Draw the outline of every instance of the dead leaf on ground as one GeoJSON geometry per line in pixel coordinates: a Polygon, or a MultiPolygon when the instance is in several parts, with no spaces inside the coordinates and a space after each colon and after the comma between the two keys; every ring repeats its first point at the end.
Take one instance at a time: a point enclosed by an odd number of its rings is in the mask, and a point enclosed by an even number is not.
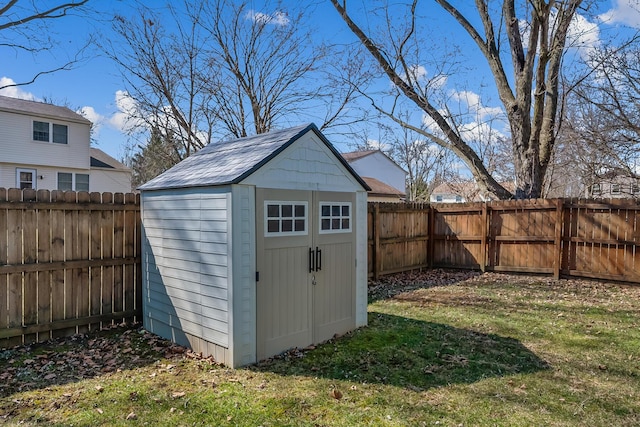
{"type": "Polygon", "coordinates": [[[343,396],[342,392],[339,390],[335,388],[331,391],[330,396],[333,398],[337,400],[340,400],[343,396]]]}
{"type": "Polygon", "coordinates": [[[126,417],[126,420],[135,420],[137,419],[137,415],[133,412],[129,413],[126,417]]]}
{"type": "Polygon", "coordinates": [[[187,394],[184,392],[175,392],[173,393],[172,394],[172,398],[180,398],[185,396],[187,394]]]}

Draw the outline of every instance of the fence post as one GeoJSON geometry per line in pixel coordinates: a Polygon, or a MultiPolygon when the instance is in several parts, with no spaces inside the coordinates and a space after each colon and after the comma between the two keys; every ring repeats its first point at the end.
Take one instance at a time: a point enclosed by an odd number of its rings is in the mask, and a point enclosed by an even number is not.
{"type": "Polygon", "coordinates": [[[373,278],[374,280],[378,280],[380,269],[379,262],[381,257],[380,254],[380,227],[381,227],[379,215],[379,203],[375,203],[372,215],[373,227],[372,226],[373,234],[373,251],[372,249],[373,278]]]}
{"type": "Polygon", "coordinates": [[[561,263],[562,255],[562,236],[563,214],[563,208],[564,204],[562,199],[556,199],[556,209],[554,247],[554,258],[553,275],[556,280],[560,278],[561,263]]]}
{"type": "Polygon", "coordinates": [[[435,244],[434,240],[435,214],[435,208],[430,203],[428,211],[428,238],[427,242],[428,246],[427,254],[428,268],[431,269],[433,268],[434,260],[435,256],[434,252],[435,244]]]}
{"type": "Polygon", "coordinates": [[[482,226],[481,235],[481,257],[480,268],[483,273],[486,271],[487,263],[487,252],[488,230],[489,228],[487,223],[488,219],[488,211],[487,202],[485,201],[482,206],[482,221],[481,228],[482,226]]]}

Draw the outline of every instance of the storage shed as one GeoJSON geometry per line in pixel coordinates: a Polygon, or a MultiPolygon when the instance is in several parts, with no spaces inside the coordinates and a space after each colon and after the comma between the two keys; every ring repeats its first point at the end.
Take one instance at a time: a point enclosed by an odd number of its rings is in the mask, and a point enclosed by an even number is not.
{"type": "Polygon", "coordinates": [[[284,130],[209,145],[141,187],[143,237],[142,260],[143,290],[143,323],[147,330],[208,355],[231,367],[249,364],[295,347],[302,348],[367,324],[367,185],[351,168],[315,125],[309,124],[284,130]]]}

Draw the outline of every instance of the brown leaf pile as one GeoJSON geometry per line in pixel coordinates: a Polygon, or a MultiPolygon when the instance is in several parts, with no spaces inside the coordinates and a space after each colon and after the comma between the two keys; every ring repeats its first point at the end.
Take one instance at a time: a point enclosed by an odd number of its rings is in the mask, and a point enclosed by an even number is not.
{"type": "Polygon", "coordinates": [[[161,358],[178,358],[183,356],[184,349],[144,330],[138,325],[119,325],[94,333],[84,334],[52,340],[42,343],[20,346],[0,351],[0,397],[6,397],[13,393],[58,384],[63,384],[149,364],[161,358]]]}

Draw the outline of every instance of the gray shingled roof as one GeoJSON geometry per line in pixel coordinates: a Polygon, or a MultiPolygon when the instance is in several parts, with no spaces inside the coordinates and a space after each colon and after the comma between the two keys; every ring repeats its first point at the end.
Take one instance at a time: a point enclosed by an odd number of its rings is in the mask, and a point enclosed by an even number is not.
{"type": "Polygon", "coordinates": [[[238,183],[257,170],[298,139],[309,131],[315,132],[325,144],[329,147],[336,157],[365,188],[370,189],[367,185],[353,170],[336,150],[320,132],[313,123],[290,128],[238,139],[210,144],[157,177],[139,187],[140,190],[154,190],[161,189],[224,185],[238,183]]]}
{"type": "Polygon", "coordinates": [[[91,125],[90,121],[79,114],[66,107],[57,106],[52,104],[26,100],[4,96],[0,96],[0,111],[15,112],[35,116],[68,121],[91,125]]]}

